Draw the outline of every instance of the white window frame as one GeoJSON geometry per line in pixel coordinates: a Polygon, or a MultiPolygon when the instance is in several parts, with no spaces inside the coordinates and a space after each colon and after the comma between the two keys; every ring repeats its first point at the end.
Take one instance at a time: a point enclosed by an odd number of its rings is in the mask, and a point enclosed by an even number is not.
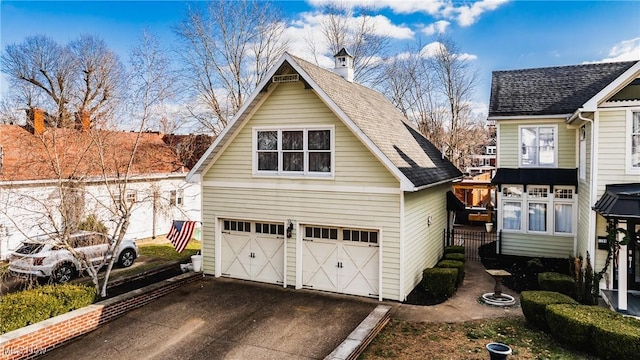
{"type": "Polygon", "coordinates": [[[254,127],[252,134],[252,162],[253,176],[260,177],[284,177],[291,178],[310,177],[320,179],[333,179],[335,175],[335,126],[331,125],[329,126],[290,126],[268,127],[254,127]],[[330,151],[331,171],[327,172],[315,172],[309,171],[309,153],[314,151],[308,149],[308,131],[326,130],[330,131],[330,151]],[[303,171],[283,171],[282,131],[303,131],[303,140],[304,166],[303,171]],[[278,143],[277,147],[278,159],[278,171],[272,171],[258,170],[258,155],[257,142],[258,132],[263,131],[278,131],[278,143]]]}
{"type": "Polygon", "coordinates": [[[625,153],[626,173],[634,175],[640,174],[640,166],[636,167],[632,167],[632,137],[635,135],[632,133],[633,117],[633,113],[640,113],[640,107],[633,108],[627,109],[626,124],[626,134],[625,132],[626,149],[625,153]]]}
{"type": "Polygon", "coordinates": [[[499,227],[505,232],[560,236],[575,236],[577,224],[577,203],[576,188],[572,186],[555,186],[552,188],[547,185],[528,185],[525,192],[523,185],[513,184],[505,184],[500,188],[502,189],[499,193],[500,199],[499,220],[499,227]],[[546,205],[546,231],[537,231],[529,230],[529,205],[534,203],[541,203],[546,205]],[[571,205],[571,232],[555,232],[555,204],[564,204],[571,205]],[[519,203],[521,211],[520,222],[520,230],[504,228],[504,209],[506,203],[519,203]],[[520,197],[505,197],[503,191],[504,187],[515,187],[521,191],[520,197]],[[571,190],[572,199],[555,199],[555,191],[565,189],[571,190]],[[532,188],[547,189],[547,197],[533,197],[528,194],[532,188]]]}
{"type": "Polygon", "coordinates": [[[175,206],[182,207],[184,204],[184,190],[182,189],[177,189],[175,190],[171,190],[170,193],[169,198],[170,206],[175,206]]]}
{"type": "Polygon", "coordinates": [[[542,125],[533,124],[529,125],[522,125],[518,126],[518,163],[520,167],[527,168],[557,168],[558,164],[558,144],[559,146],[558,137],[559,137],[557,124],[542,125]],[[523,154],[522,149],[523,142],[522,135],[522,129],[526,128],[536,128],[536,139],[539,135],[539,130],[542,128],[552,128],[554,133],[554,157],[553,164],[545,165],[539,165],[540,159],[540,151],[538,147],[537,154],[536,164],[522,164],[522,158],[523,154]]]}
{"type": "Polygon", "coordinates": [[[496,147],[494,146],[487,146],[486,150],[486,154],[489,155],[495,155],[496,153],[496,147]]]}

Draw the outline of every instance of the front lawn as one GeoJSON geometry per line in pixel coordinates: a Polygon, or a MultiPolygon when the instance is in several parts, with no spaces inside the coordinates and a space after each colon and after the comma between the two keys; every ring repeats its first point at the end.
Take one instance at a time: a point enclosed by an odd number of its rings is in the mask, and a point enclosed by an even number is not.
{"type": "Polygon", "coordinates": [[[432,359],[488,359],[489,355],[485,347],[489,342],[499,342],[509,345],[513,351],[513,357],[519,359],[597,359],[588,355],[564,348],[543,332],[530,328],[523,317],[477,320],[461,323],[426,323],[391,320],[360,357],[360,359],[432,359]]]}
{"type": "Polygon", "coordinates": [[[131,268],[121,269],[117,269],[114,273],[112,279],[138,274],[154,268],[159,267],[168,263],[177,261],[184,262],[190,261],[190,257],[198,252],[201,248],[201,242],[196,240],[190,240],[185,250],[181,253],[176,252],[172,244],[164,242],[160,243],[156,242],[138,244],[139,252],[139,257],[131,268]]]}

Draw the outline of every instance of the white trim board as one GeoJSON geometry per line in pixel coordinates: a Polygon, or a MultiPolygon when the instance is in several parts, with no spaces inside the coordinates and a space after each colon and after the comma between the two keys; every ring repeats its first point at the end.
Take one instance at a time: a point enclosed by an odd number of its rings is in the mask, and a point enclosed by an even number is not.
{"type": "Polygon", "coordinates": [[[325,185],[320,185],[284,183],[247,182],[217,181],[204,181],[201,186],[206,187],[230,188],[245,189],[279,190],[304,191],[335,192],[360,193],[381,194],[399,194],[403,191],[397,187],[377,187],[355,186],[325,185]]]}

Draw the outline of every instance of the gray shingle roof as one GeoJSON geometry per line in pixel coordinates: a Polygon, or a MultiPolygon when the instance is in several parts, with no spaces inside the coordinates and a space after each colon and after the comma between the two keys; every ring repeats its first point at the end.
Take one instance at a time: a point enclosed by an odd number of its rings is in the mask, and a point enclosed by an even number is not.
{"type": "Polygon", "coordinates": [[[414,128],[405,122],[405,118],[400,112],[383,94],[358,84],[347,81],[338,75],[299,58],[291,56],[296,62],[318,86],[320,90],[326,94],[409,180],[417,187],[429,185],[461,177],[462,173],[449,161],[443,157],[439,150],[414,128]]]}
{"type": "Polygon", "coordinates": [[[627,61],[629,62],[603,63],[504,71],[494,71],[492,77],[491,95],[489,109],[489,116],[544,115],[567,114],[573,113],[599,92],[639,61],[627,61]]]}

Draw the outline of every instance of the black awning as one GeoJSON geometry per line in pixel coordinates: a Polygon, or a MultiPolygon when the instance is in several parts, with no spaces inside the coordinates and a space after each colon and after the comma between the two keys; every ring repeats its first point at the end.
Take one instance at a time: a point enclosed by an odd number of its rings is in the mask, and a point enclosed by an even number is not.
{"type": "Polygon", "coordinates": [[[640,219],[640,183],[633,183],[631,184],[616,184],[606,185],[606,191],[596,203],[592,209],[606,218],[628,219],[640,219]]]}
{"type": "Polygon", "coordinates": [[[463,211],[465,210],[465,206],[463,202],[459,200],[451,190],[449,190],[446,195],[447,197],[447,211],[463,211]]]}
{"type": "Polygon", "coordinates": [[[551,169],[529,168],[498,168],[494,177],[491,182],[499,186],[503,184],[521,184],[525,186],[530,185],[569,186],[575,186],[577,194],[578,188],[578,169],[551,169]]]}

